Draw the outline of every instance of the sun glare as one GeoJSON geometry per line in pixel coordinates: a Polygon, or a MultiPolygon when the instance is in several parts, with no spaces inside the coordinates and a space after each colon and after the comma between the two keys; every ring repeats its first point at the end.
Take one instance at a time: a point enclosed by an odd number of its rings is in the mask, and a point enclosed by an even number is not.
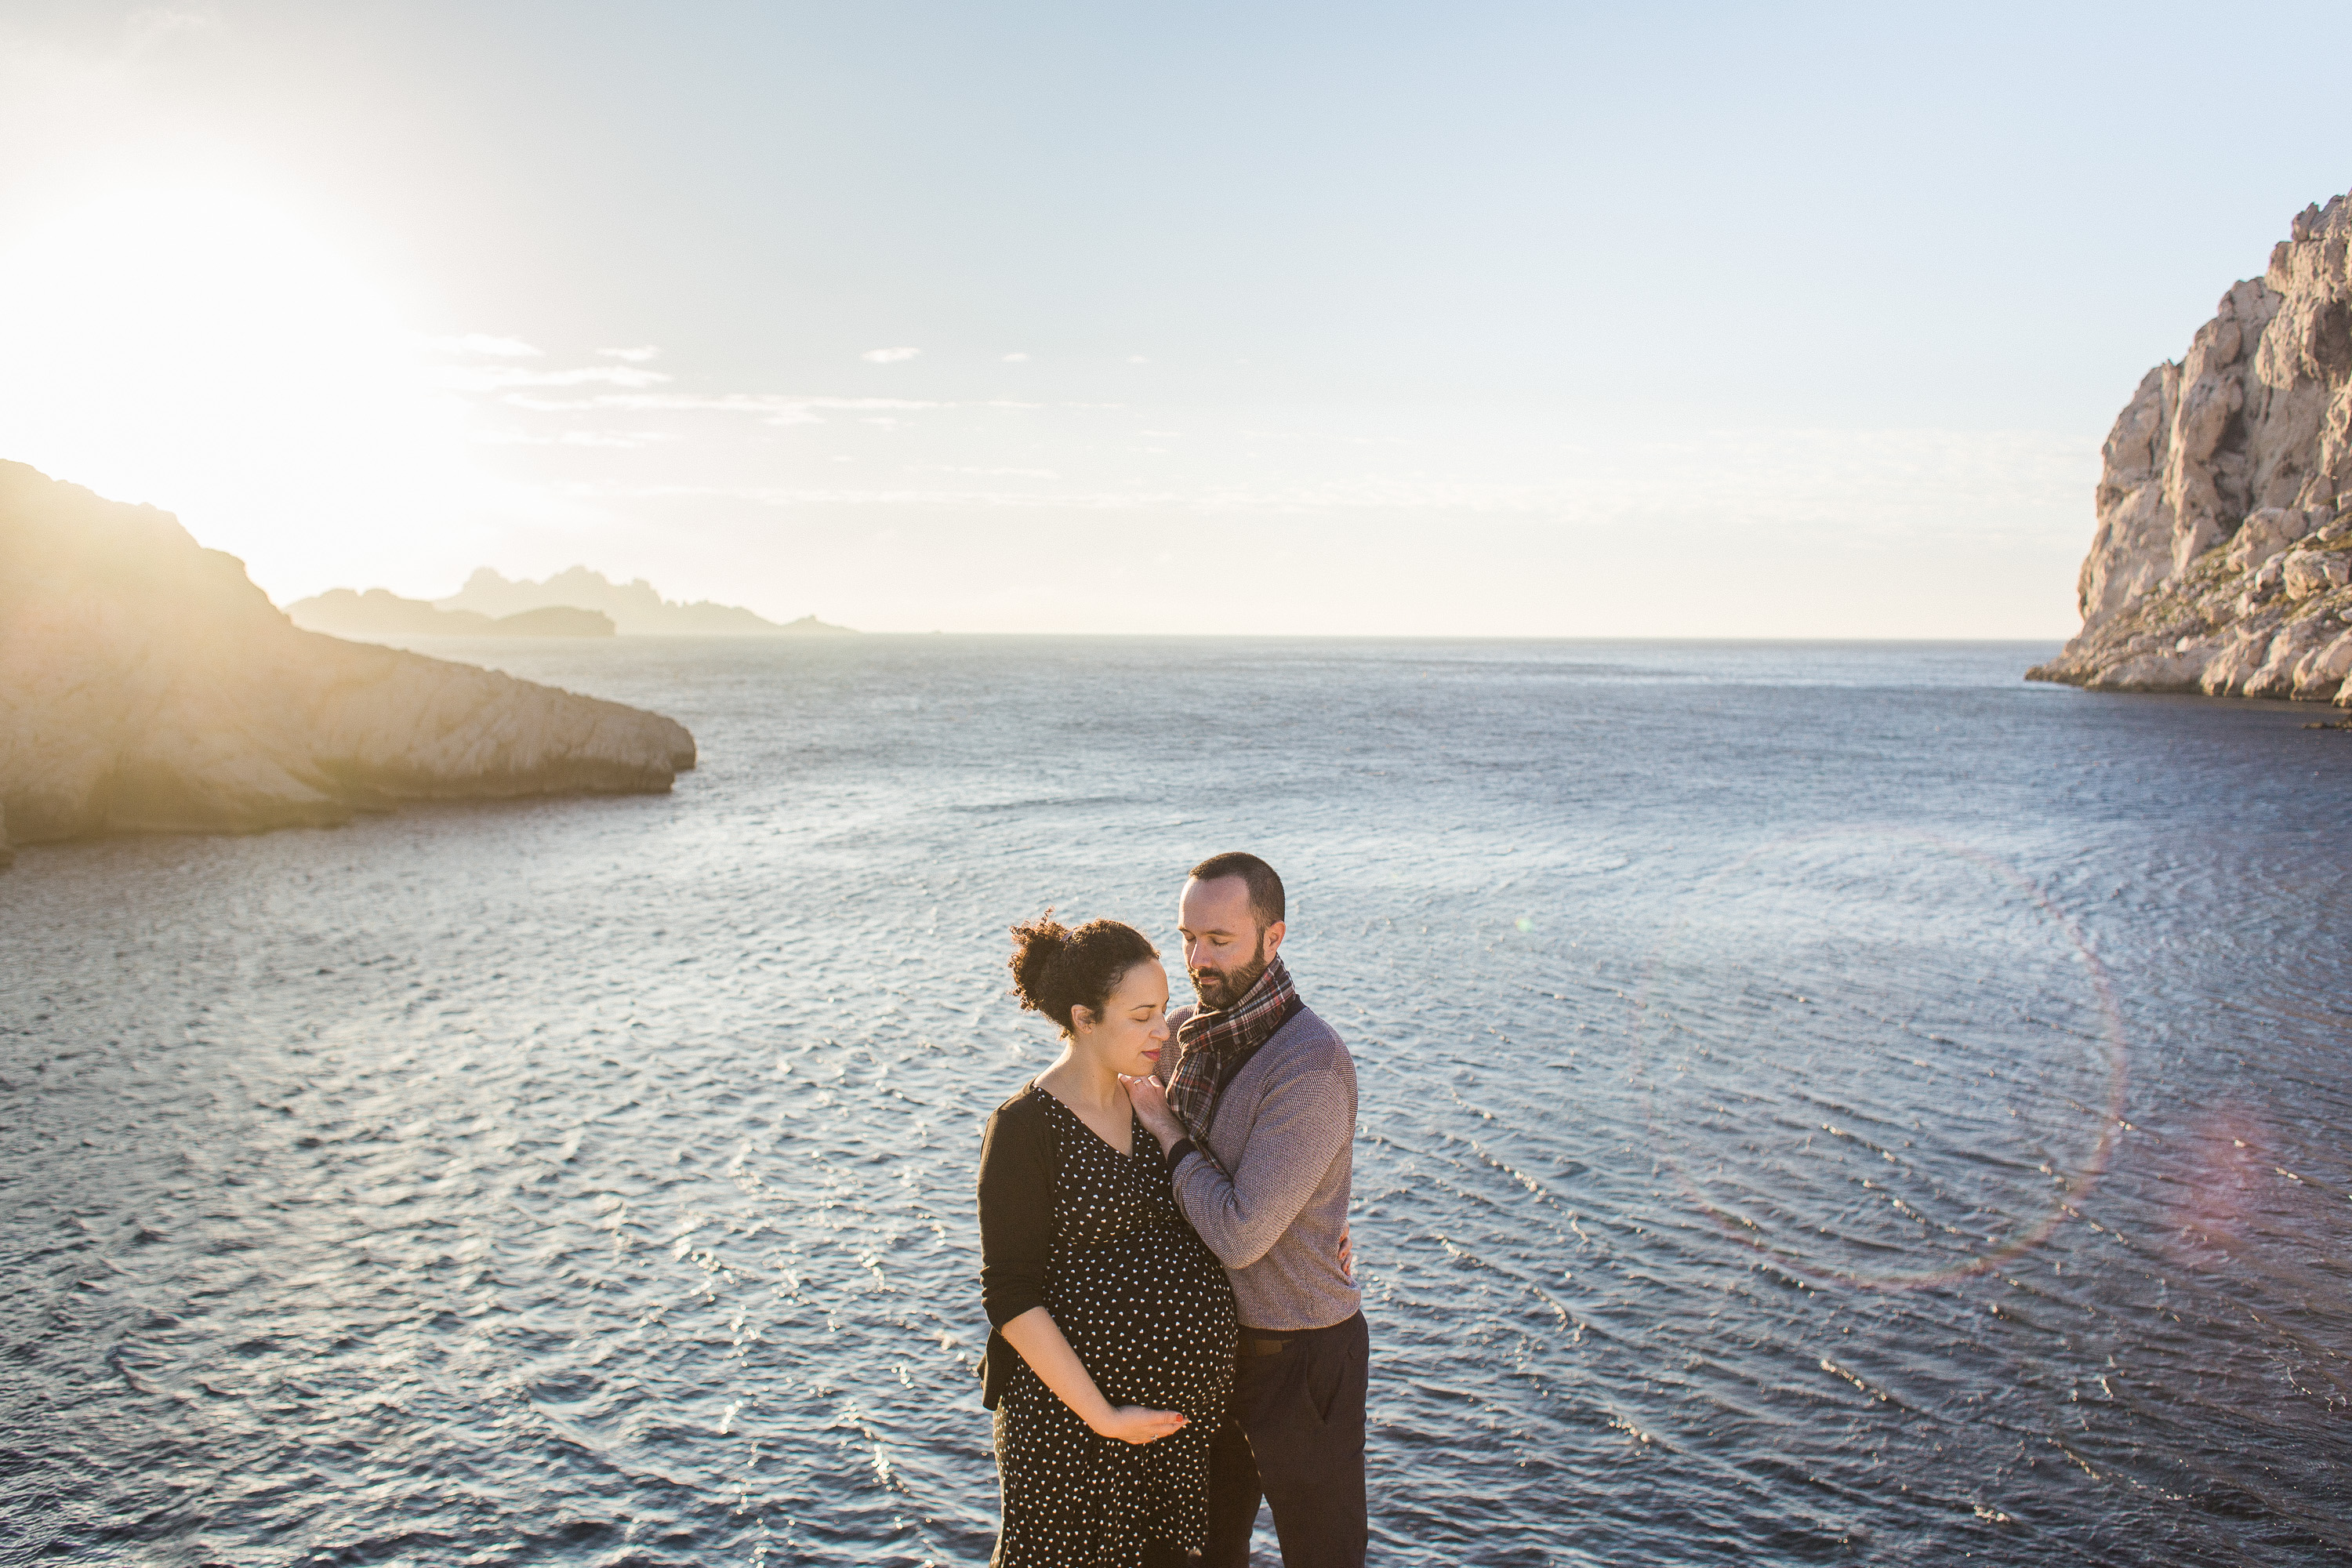
{"type": "Polygon", "coordinates": [[[0,454],[117,498],[173,510],[202,542],[244,556],[256,579],[281,598],[351,577],[382,558],[381,533],[396,527],[412,545],[457,529],[478,489],[465,453],[462,408],[435,388],[419,345],[380,287],[283,212],[245,196],[205,191],[121,193],[36,227],[0,253],[0,454]]]}

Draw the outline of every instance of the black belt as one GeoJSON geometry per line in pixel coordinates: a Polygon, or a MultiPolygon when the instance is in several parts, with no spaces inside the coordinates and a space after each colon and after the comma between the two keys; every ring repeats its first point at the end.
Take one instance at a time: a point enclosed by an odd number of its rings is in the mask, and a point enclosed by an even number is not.
{"type": "Polygon", "coordinates": [[[1238,1337],[1236,1353],[1243,1356],[1266,1356],[1279,1353],[1297,1340],[1316,1338],[1345,1330],[1360,1317],[1361,1313],[1356,1313],[1339,1322],[1317,1329],[1295,1331],[1275,1338],[1243,1327],[1238,1337]]]}

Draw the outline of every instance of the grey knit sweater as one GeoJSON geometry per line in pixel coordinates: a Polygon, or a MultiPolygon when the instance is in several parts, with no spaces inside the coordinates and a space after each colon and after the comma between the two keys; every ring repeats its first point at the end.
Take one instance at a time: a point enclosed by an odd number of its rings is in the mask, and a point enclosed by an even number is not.
{"type": "MultiPolygon", "coordinates": [[[[1339,1267],[1338,1251],[1350,1197],[1352,1144],[1358,1101],[1354,1064],[1339,1035],[1305,1006],[1262,1045],[1216,1099],[1206,1142],[1233,1178],[1196,1152],[1187,1154],[1172,1175],[1178,1204],[1202,1239],[1225,1265],[1243,1326],[1272,1332],[1323,1328],[1345,1321],[1360,1310],[1360,1294],[1339,1267]]],[[[1196,1010],[1188,1005],[1170,1013],[1171,1025],[1180,1025],[1196,1010]]]]}

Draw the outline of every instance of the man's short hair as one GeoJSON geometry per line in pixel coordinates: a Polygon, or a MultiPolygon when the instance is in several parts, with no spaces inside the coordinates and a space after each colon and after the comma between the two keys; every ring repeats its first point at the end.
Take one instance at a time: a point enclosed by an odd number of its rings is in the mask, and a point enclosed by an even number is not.
{"type": "Polygon", "coordinates": [[[1247,886],[1251,911],[1262,929],[1286,921],[1286,896],[1282,879],[1265,860],[1248,852],[1230,851],[1213,856],[1193,868],[1189,874],[1192,879],[1206,881],[1239,877],[1247,886]]]}

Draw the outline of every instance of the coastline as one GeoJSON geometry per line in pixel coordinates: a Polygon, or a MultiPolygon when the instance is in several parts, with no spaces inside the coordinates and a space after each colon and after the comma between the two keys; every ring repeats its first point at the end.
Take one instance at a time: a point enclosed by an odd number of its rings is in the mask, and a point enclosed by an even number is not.
{"type": "Polygon", "coordinates": [[[401,649],[352,643],[298,629],[252,584],[236,558],[200,547],[168,512],[107,500],[20,464],[0,462],[0,550],[12,566],[0,586],[0,813],[13,844],[134,832],[250,832],[291,826],[329,826],[410,799],[663,791],[698,759],[694,738],[681,724],[652,712],[401,649]]]}

